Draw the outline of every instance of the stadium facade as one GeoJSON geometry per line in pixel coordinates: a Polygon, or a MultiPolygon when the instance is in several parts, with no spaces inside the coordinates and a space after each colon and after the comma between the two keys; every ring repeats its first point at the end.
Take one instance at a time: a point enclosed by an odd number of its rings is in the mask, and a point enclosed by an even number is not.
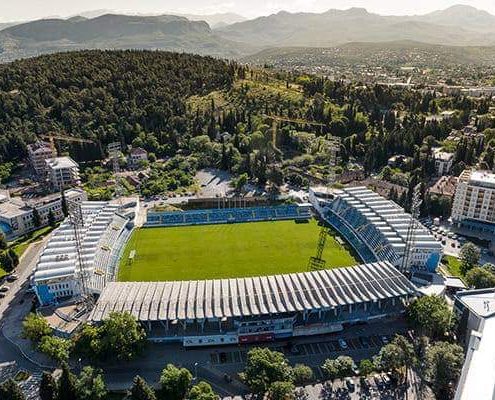
{"type": "Polygon", "coordinates": [[[99,294],[109,281],[113,281],[121,250],[129,237],[131,231],[128,226],[130,219],[126,215],[135,203],[135,200],[123,205],[107,202],[81,202],[81,210],[83,218],[82,226],[78,228],[78,237],[80,245],[80,258],[78,252],[74,227],[67,219],[56,229],[42,251],[35,268],[32,284],[39,301],[42,306],[48,305],[79,297],[83,292],[83,283],[89,293],[94,294],[99,294]]]}
{"type": "Polygon", "coordinates": [[[416,287],[402,274],[387,261],[353,267],[274,276],[198,281],[109,283],[103,291],[89,319],[98,324],[113,312],[129,312],[146,328],[150,340],[162,342],[179,342],[188,347],[263,342],[290,337],[323,334],[340,331],[347,325],[401,314],[409,300],[417,295],[416,287]]]}
{"type": "Polygon", "coordinates": [[[443,252],[442,246],[435,239],[424,226],[416,222],[412,236],[415,240],[410,240],[411,236],[409,231],[412,217],[394,202],[387,200],[376,193],[364,187],[355,187],[339,190],[318,189],[316,188],[310,189],[310,201],[321,217],[342,235],[352,246],[365,262],[386,261],[397,267],[401,267],[406,251],[406,243],[410,241],[411,251],[410,262],[412,270],[425,270],[434,272],[438,266],[443,252]]]}

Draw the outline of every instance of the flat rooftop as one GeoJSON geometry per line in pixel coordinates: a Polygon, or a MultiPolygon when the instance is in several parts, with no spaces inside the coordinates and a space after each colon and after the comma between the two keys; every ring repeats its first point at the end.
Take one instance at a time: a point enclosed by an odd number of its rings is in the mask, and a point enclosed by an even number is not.
{"type": "Polygon", "coordinates": [[[61,169],[76,168],[79,166],[78,165],[72,158],[68,157],[56,157],[58,158],[47,159],[46,162],[49,167],[53,169],[61,169]]]}

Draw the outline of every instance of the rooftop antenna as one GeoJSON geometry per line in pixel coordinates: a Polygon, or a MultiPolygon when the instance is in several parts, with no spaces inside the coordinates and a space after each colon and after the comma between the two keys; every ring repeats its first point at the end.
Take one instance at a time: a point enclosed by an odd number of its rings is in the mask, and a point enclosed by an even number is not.
{"type": "Polygon", "coordinates": [[[413,191],[411,209],[411,220],[408,227],[407,235],[406,239],[404,256],[402,262],[401,269],[403,273],[411,272],[413,251],[415,247],[416,241],[416,233],[419,226],[418,220],[420,213],[420,208],[422,203],[421,194],[421,184],[419,184],[414,187],[413,191]]]}
{"type": "Polygon", "coordinates": [[[67,204],[69,221],[73,228],[74,232],[75,244],[77,257],[77,261],[79,266],[79,280],[80,282],[82,295],[85,303],[88,309],[91,309],[93,305],[93,299],[89,291],[87,278],[87,271],[85,267],[82,252],[81,229],[84,228],[84,218],[81,203],[73,200],[68,200],[67,204]]]}

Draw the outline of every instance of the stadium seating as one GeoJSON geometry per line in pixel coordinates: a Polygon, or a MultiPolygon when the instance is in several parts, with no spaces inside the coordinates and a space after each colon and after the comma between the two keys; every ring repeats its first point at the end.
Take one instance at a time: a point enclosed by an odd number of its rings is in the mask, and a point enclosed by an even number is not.
{"type": "Polygon", "coordinates": [[[237,223],[276,220],[302,220],[311,218],[311,214],[309,208],[296,205],[280,205],[282,206],[220,209],[197,210],[181,212],[149,212],[147,218],[147,226],[171,226],[194,225],[237,223]]]}

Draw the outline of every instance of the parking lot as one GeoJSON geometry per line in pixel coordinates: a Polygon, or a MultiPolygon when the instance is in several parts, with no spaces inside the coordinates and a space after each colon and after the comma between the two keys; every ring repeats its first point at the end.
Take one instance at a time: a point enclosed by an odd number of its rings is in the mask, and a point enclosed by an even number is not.
{"type": "MultiPolygon", "coordinates": [[[[384,335],[363,335],[344,339],[332,338],[323,338],[315,342],[293,344],[292,342],[263,344],[274,350],[284,353],[293,363],[303,362],[312,366],[318,379],[324,378],[323,374],[320,368],[321,361],[327,358],[335,358],[342,355],[351,355],[357,363],[361,358],[366,358],[378,353],[382,346],[390,342],[394,337],[390,334],[384,335]]],[[[239,349],[227,351],[215,351],[210,353],[210,361],[212,365],[245,364],[249,347],[240,347],[239,349]]]]}

